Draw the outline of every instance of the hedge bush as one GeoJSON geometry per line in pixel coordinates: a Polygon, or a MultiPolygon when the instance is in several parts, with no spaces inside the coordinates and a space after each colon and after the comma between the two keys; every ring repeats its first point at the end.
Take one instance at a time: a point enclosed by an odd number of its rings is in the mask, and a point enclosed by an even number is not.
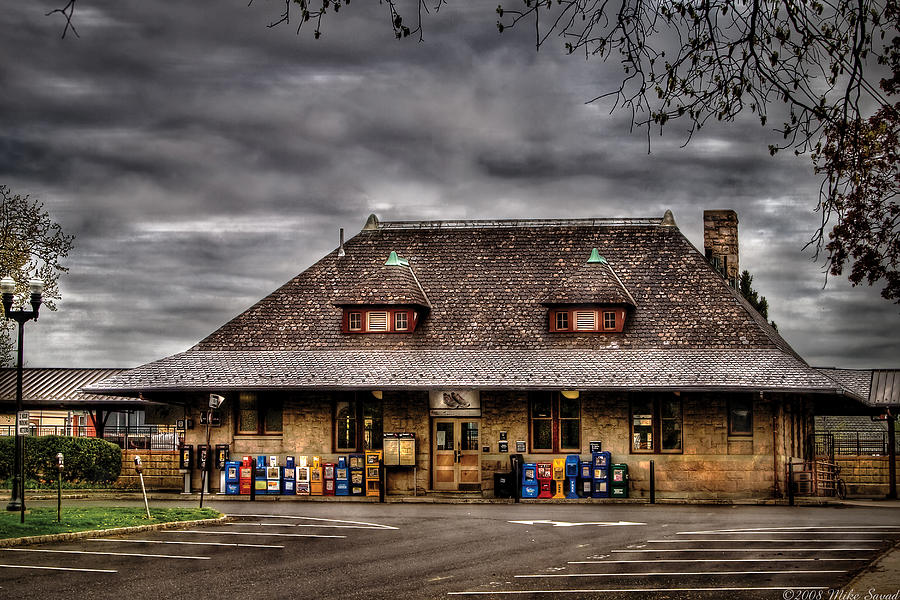
{"type": "MultiPolygon", "coordinates": [[[[98,438],[55,436],[25,436],[25,477],[43,483],[57,481],[57,453],[62,452],[64,458],[63,481],[72,482],[113,483],[118,477],[121,470],[121,450],[117,445],[98,438]]],[[[0,437],[0,481],[7,480],[12,476],[14,447],[14,437],[0,437]]]]}

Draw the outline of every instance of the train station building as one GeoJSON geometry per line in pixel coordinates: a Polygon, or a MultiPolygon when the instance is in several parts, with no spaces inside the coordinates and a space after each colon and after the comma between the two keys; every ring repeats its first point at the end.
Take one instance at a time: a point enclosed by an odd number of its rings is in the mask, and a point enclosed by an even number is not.
{"type": "MultiPolygon", "coordinates": [[[[648,495],[650,460],[655,464],[656,492],[671,498],[773,498],[786,494],[787,461],[810,456],[814,415],[864,411],[863,399],[849,386],[808,365],[735,288],[739,272],[737,215],[728,209],[704,213],[704,249],[696,249],[679,230],[671,213],[652,218],[381,222],[373,214],[357,235],[186,351],[116,375],[87,388],[92,393],[142,397],[168,406],[148,409],[147,422],[199,424],[211,393],[226,398],[210,430],[210,444],[228,444],[230,455],[318,456],[324,461],[383,447],[385,435],[412,434],[416,442],[411,466],[386,469],[387,494],[405,496],[458,492],[493,497],[494,473],[510,471],[510,455],[522,453],[527,463],[574,455],[588,456],[596,445],[629,467],[629,495],[648,495]]],[[[186,425],[185,443],[205,445],[206,427],[186,425]]]]}

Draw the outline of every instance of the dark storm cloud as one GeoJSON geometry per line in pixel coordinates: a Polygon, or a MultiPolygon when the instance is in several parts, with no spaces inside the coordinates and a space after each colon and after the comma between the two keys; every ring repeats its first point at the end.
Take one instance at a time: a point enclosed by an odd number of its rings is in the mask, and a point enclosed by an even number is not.
{"type": "Polygon", "coordinates": [[[39,198],[77,242],[61,284],[63,300],[29,332],[30,364],[53,366],[129,366],[184,350],[336,247],[339,226],[351,237],[374,211],[383,219],[452,218],[656,216],[671,208],[687,238],[702,247],[701,221],[703,208],[735,208],[741,219],[741,264],[755,274],[754,286],[770,300],[770,314],[790,343],[813,363],[847,366],[896,366],[898,312],[874,291],[832,280],[824,291],[821,264],[801,248],[818,223],[814,208],[818,186],[806,159],[767,155],[771,133],[752,119],[704,128],[684,149],[684,125],[675,121],[663,136],[643,130],[630,131],[630,116],[601,102],[584,104],[614,86],[617,65],[564,56],[552,43],[536,54],[529,27],[497,35],[493,2],[451,3],[426,21],[425,44],[393,39],[382,5],[356,2],[328,21],[322,40],[294,34],[294,25],[268,29],[283,5],[270,2],[217,4],[214,10],[201,3],[78,2],[76,24],[82,37],[60,40],[61,21],[42,16],[57,4],[55,0],[8,6],[0,42],[0,182],[39,198]]]}

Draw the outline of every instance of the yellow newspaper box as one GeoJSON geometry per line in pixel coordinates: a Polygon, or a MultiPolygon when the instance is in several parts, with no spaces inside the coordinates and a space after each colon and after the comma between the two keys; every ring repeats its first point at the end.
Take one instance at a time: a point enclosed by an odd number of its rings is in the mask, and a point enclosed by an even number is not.
{"type": "Polygon", "coordinates": [[[565,458],[555,458],[552,462],[553,490],[553,494],[552,498],[557,499],[565,499],[565,458]]]}

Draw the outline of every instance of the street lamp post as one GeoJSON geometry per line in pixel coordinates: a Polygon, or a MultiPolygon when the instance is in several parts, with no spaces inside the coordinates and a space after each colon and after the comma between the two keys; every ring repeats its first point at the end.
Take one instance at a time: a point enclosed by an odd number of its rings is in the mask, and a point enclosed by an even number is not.
{"type": "MultiPolygon", "coordinates": [[[[15,281],[10,277],[4,277],[0,282],[0,289],[5,318],[16,321],[18,325],[16,402],[17,415],[23,411],[22,389],[23,385],[23,346],[24,324],[30,320],[37,320],[44,286],[44,282],[39,279],[30,279],[28,283],[32,310],[25,310],[24,308],[12,309],[16,285],[15,281]]],[[[17,423],[15,435],[15,442],[13,476],[11,495],[11,499],[7,507],[8,511],[20,510],[21,514],[21,522],[24,522],[25,501],[24,496],[24,440],[17,423]]]]}

